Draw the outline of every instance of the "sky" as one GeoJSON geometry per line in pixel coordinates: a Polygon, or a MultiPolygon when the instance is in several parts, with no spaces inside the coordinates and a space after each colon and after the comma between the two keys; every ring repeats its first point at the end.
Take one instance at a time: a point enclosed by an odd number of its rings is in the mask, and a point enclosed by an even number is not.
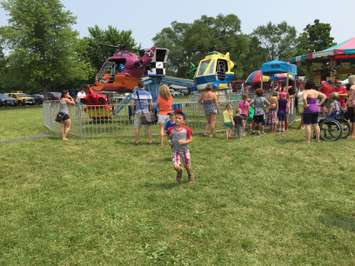
{"type": "MultiPolygon", "coordinates": [[[[354,20],[355,0],[299,0],[295,1],[279,0],[260,1],[252,0],[144,0],[137,1],[131,0],[106,0],[102,1],[92,0],[61,0],[66,9],[71,11],[77,18],[77,24],[73,26],[83,37],[88,35],[88,27],[96,25],[102,28],[112,25],[120,30],[132,30],[136,42],[147,48],[153,45],[152,38],[163,28],[168,26],[174,21],[190,23],[204,15],[213,16],[220,14],[235,14],[240,18],[243,33],[251,33],[257,26],[266,24],[270,21],[275,24],[285,21],[290,25],[295,26],[298,32],[302,31],[307,24],[312,24],[315,19],[331,24],[332,28],[331,35],[339,42],[355,37],[355,24],[354,20]]],[[[6,25],[8,18],[4,10],[0,9],[0,25],[6,25]]]]}

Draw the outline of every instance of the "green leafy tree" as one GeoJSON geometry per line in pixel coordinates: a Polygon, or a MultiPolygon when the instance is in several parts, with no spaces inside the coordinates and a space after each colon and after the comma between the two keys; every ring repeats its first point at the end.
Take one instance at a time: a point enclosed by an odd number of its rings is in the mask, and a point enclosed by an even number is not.
{"type": "Polygon", "coordinates": [[[75,22],[75,18],[70,12],[65,10],[63,6],[59,0],[6,0],[2,2],[2,6],[8,13],[10,18],[8,26],[5,26],[0,29],[1,38],[5,41],[9,54],[8,59],[6,84],[9,89],[19,87],[30,90],[45,90],[72,85],[78,80],[86,80],[90,71],[90,65],[80,60],[76,50],[79,44],[77,32],[73,31],[71,27],[75,22]]]}
{"type": "Polygon", "coordinates": [[[261,65],[268,60],[268,53],[267,49],[262,47],[260,41],[254,36],[250,35],[249,37],[248,35],[248,42],[247,49],[245,49],[244,53],[242,53],[240,57],[240,61],[241,67],[243,71],[239,76],[245,78],[253,71],[260,69],[261,65]]]}
{"type": "Polygon", "coordinates": [[[6,58],[4,54],[3,49],[1,45],[1,41],[0,44],[0,91],[3,91],[4,89],[4,79],[3,77],[5,76],[6,62],[6,58]]]}
{"type": "Polygon", "coordinates": [[[229,15],[219,15],[216,17],[203,16],[192,23],[181,23],[174,21],[171,26],[163,29],[153,38],[155,45],[161,47],[165,47],[170,50],[169,57],[169,74],[185,77],[192,78],[193,74],[191,70],[191,64],[197,65],[202,58],[211,51],[230,52],[232,60],[236,63],[237,76],[243,76],[249,71],[247,61],[249,56],[255,57],[259,50],[257,49],[251,50],[249,46],[253,43],[249,37],[241,32],[241,23],[239,19],[236,15],[231,14],[229,15]]]}
{"type": "Polygon", "coordinates": [[[169,54],[168,61],[169,65],[167,70],[168,74],[175,75],[182,77],[186,77],[194,74],[190,71],[191,67],[190,63],[197,63],[193,62],[189,58],[193,53],[198,51],[188,51],[185,47],[185,37],[187,32],[190,28],[192,24],[184,23],[180,23],[176,21],[172,22],[170,27],[163,28],[153,39],[156,46],[160,47],[169,48],[169,54]]]}
{"type": "Polygon", "coordinates": [[[297,51],[298,54],[303,54],[309,52],[321,51],[328,48],[334,44],[334,38],[330,36],[331,30],[331,25],[327,23],[321,23],[317,18],[313,24],[308,24],[298,38],[297,51]]]}
{"type": "Polygon", "coordinates": [[[106,59],[111,56],[117,49],[116,47],[135,50],[137,49],[137,45],[132,35],[132,31],[121,31],[116,28],[112,26],[108,26],[108,28],[104,30],[100,29],[96,24],[94,27],[89,27],[89,37],[86,37],[81,40],[81,56],[88,59],[93,68],[97,72],[100,68],[106,59]]]}
{"type": "Polygon", "coordinates": [[[262,47],[266,49],[268,54],[267,59],[270,60],[277,59],[286,60],[295,54],[296,36],[297,33],[295,27],[289,26],[286,22],[282,22],[276,25],[270,22],[266,25],[257,27],[253,32],[252,35],[258,39],[262,47]]]}

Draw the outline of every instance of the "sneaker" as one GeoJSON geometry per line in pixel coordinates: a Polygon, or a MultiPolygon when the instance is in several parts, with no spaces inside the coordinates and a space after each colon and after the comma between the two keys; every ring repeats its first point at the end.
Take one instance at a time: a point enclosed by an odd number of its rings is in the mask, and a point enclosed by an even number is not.
{"type": "Polygon", "coordinates": [[[179,183],[180,183],[182,178],[183,170],[181,170],[177,172],[176,178],[176,182],[179,183]]]}
{"type": "Polygon", "coordinates": [[[188,183],[191,184],[194,182],[194,178],[192,174],[190,175],[188,175],[188,183]]]}

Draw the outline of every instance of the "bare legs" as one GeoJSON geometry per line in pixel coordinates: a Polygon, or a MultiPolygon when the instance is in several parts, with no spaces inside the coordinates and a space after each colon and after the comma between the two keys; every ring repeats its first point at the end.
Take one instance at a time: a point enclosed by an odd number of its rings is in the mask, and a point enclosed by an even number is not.
{"type": "Polygon", "coordinates": [[[244,136],[246,131],[246,127],[247,123],[246,119],[243,119],[242,122],[242,130],[241,135],[244,136]]]}
{"type": "Polygon", "coordinates": [[[138,144],[140,139],[140,128],[136,127],[138,128],[134,128],[134,136],[135,144],[138,144]]]}
{"type": "Polygon", "coordinates": [[[210,128],[212,136],[215,136],[216,124],[216,114],[211,114],[210,117],[210,128]]]}
{"type": "Polygon", "coordinates": [[[152,131],[151,126],[147,126],[147,132],[148,144],[152,144],[152,131]]]}
{"type": "Polygon", "coordinates": [[[278,127],[280,132],[286,131],[286,122],[284,121],[279,121],[278,123],[278,127]]]}
{"type": "MultiPolygon", "coordinates": [[[[134,136],[135,144],[138,144],[140,140],[140,127],[136,127],[135,129],[134,127],[134,136]]],[[[152,131],[150,126],[147,126],[147,132],[148,144],[151,144],[152,142],[152,131]]]]}
{"type": "Polygon", "coordinates": [[[232,138],[232,131],[233,133],[232,129],[228,128],[226,130],[226,135],[227,141],[232,138]]]}
{"type": "Polygon", "coordinates": [[[206,124],[204,132],[204,136],[208,136],[210,132],[210,125],[209,120],[206,124]]]}
{"type": "Polygon", "coordinates": [[[160,123],[159,125],[160,129],[160,143],[163,147],[164,143],[164,138],[165,134],[164,129],[164,124],[160,123]]]}
{"type": "MultiPolygon", "coordinates": [[[[174,164],[174,168],[177,173],[176,179],[177,183],[180,183],[182,178],[183,170],[183,168],[178,164],[174,164]]],[[[192,174],[191,167],[190,165],[185,165],[184,163],[184,168],[186,169],[188,176],[188,182],[191,183],[195,180],[192,179],[194,179],[192,174]]]]}
{"type": "Polygon", "coordinates": [[[320,142],[320,129],[318,124],[314,124],[310,125],[305,125],[305,133],[306,143],[309,144],[311,143],[312,131],[312,127],[313,129],[316,133],[316,138],[317,142],[320,142]]]}
{"type": "Polygon", "coordinates": [[[274,122],[272,124],[272,133],[275,133],[276,132],[277,124],[278,123],[274,122]]]}
{"type": "Polygon", "coordinates": [[[207,116],[207,122],[205,128],[204,135],[207,136],[215,136],[216,120],[216,114],[209,114],[211,115],[207,116]]]}
{"type": "Polygon", "coordinates": [[[313,124],[312,126],[316,133],[316,138],[317,142],[320,142],[320,128],[318,124],[313,124]]]}
{"type": "Polygon", "coordinates": [[[312,131],[311,129],[311,125],[305,125],[305,135],[306,143],[309,144],[311,143],[311,135],[312,131]]]}
{"type": "Polygon", "coordinates": [[[216,119],[216,114],[209,114],[211,115],[207,116],[207,122],[205,128],[204,135],[207,136],[215,136],[216,119]]]}
{"type": "Polygon", "coordinates": [[[71,119],[68,119],[63,122],[62,131],[62,139],[66,141],[67,140],[69,139],[67,138],[70,130],[71,128],[71,119]]]}

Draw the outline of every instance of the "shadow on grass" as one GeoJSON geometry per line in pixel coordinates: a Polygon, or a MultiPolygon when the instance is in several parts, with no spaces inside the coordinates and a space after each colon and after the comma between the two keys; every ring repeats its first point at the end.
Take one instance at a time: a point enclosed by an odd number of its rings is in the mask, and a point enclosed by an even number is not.
{"type": "Polygon", "coordinates": [[[34,141],[46,138],[50,138],[50,137],[47,132],[43,132],[36,135],[24,136],[11,139],[0,140],[0,144],[10,144],[24,142],[30,141],[34,141]]]}
{"type": "Polygon", "coordinates": [[[349,216],[346,216],[338,214],[333,213],[331,214],[326,214],[320,217],[320,222],[330,227],[336,227],[340,228],[344,230],[355,232],[355,212],[352,217],[350,213],[349,216]]]}
{"type": "Polygon", "coordinates": [[[280,136],[280,138],[275,139],[275,143],[276,142],[279,144],[288,144],[292,143],[297,144],[304,144],[305,142],[305,140],[303,139],[295,139],[287,138],[287,136],[280,136]]]}
{"type": "Polygon", "coordinates": [[[158,183],[148,182],[144,183],[144,187],[149,188],[155,188],[160,190],[163,189],[173,189],[178,187],[182,184],[178,184],[172,180],[172,182],[166,183],[158,183]]]}

